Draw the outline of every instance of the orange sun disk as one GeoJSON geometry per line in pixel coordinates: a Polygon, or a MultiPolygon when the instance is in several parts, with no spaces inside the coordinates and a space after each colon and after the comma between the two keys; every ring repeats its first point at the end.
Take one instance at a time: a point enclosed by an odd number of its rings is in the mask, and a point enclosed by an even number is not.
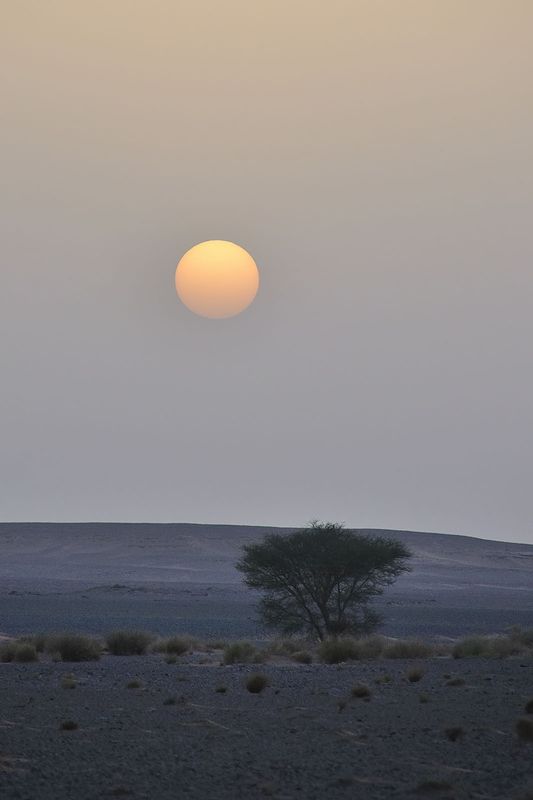
{"type": "Polygon", "coordinates": [[[222,240],[209,240],[196,245],[187,251],[180,260],[177,266],[175,280],[177,293],[182,302],[193,312],[202,316],[215,319],[231,317],[240,313],[255,299],[259,286],[259,272],[254,260],[245,249],[234,243],[222,240]]]}

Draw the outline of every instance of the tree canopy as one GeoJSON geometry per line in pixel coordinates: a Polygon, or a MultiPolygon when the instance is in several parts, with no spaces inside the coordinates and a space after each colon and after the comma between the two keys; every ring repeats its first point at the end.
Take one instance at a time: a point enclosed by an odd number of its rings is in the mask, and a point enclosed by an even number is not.
{"type": "Polygon", "coordinates": [[[378,595],[401,574],[408,570],[409,551],[399,540],[377,536],[371,536],[345,529],[341,524],[312,522],[309,527],[287,534],[273,533],[266,536],[262,542],[245,545],[237,569],[242,572],[247,586],[265,592],[260,602],[260,613],[265,624],[287,633],[305,632],[321,639],[348,633],[356,635],[372,632],[382,619],[369,606],[369,602],[378,595]]]}

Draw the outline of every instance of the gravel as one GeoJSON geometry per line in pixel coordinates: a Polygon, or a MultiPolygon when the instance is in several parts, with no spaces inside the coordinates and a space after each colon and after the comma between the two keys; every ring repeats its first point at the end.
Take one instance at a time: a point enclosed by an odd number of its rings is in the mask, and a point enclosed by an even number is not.
{"type": "Polygon", "coordinates": [[[0,796],[5,800],[93,800],[110,797],[164,799],[232,800],[271,797],[280,800],[354,798],[376,800],[417,797],[510,799],[524,797],[532,771],[533,745],[518,740],[514,727],[533,695],[532,662],[524,659],[493,660],[436,658],[424,661],[381,661],[342,665],[261,665],[225,666],[196,663],[169,665],[159,656],[105,657],[100,661],[74,665],[66,663],[0,664],[0,796]],[[247,692],[244,681],[254,671],[268,676],[268,687],[258,695],[247,692]],[[405,674],[416,664],[425,670],[420,682],[410,684],[405,674]],[[370,687],[371,697],[352,697],[354,685],[370,687]],[[75,689],[61,687],[65,676],[74,676],[75,689]],[[445,731],[458,727],[463,732],[452,742],[445,731]],[[462,687],[446,685],[453,676],[465,679],[462,687]],[[140,688],[126,688],[131,681],[140,682],[140,688]],[[375,682],[387,673],[391,682],[375,682]]]}

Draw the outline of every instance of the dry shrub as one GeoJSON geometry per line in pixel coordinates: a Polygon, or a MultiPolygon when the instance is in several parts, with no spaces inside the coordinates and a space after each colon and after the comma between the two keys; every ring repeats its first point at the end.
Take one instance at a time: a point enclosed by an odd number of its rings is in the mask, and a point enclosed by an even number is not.
{"type": "Polygon", "coordinates": [[[453,726],[445,729],[445,734],[448,739],[453,742],[457,741],[464,736],[464,729],[460,726],[453,726]]]}
{"type": "Polygon", "coordinates": [[[529,714],[533,714],[533,699],[527,702],[525,706],[525,712],[529,714]]]}
{"type": "Polygon", "coordinates": [[[252,663],[258,655],[256,648],[248,642],[242,641],[240,642],[235,642],[225,647],[223,657],[224,664],[229,665],[237,663],[252,663]]]}
{"type": "Polygon", "coordinates": [[[319,658],[324,662],[328,664],[336,664],[351,660],[357,660],[357,644],[356,640],[349,637],[342,637],[337,639],[327,639],[322,642],[318,649],[319,658]]]}
{"type": "Polygon", "coordinates": [[[519,626],[513,626],[510,631],[508,635],[510,639],[523,646],[526,648],[533,648],[533,628],[527,629],[523,629],[519,626]]]}
{"type": "Polygon", "coordinates": [[[437,780],[429,779],[431,780],[424,781],[418,784],[415,791],[416,794],[421,795],[431,796],[452,790],[452,785],[446,781],[437,780]]]}
{"type": "Polygon", "coordinates": [[[452,649],[452,654],[455,659],[475,657],[494,658],[503,658],[516,655],[519,655],[525,651],[526,647],[519,637],[511,635],[509,636],[497,635],[495,636],[483,635],[465,637],[457,642],[452,649]]]}
{"type": "Polygon", "coordinates": [[[67,721],[62,722],[59,728],[63,731],[73,731],[78,729],[78,725],[75,721],[69,720],[65,720],[67,721]]]}
{"type": "Polygon", "coordinates": [[[268,652],[273,655],[280,656],[290,657],[299,651],[305,650],[306,646],[308,643],[305,639],[294,637],[287,637],[280,639],[276,639],[269,644],[268,648],[268,652]]]}
{"type": "Polygon", "coordinates": [[[45,652],[48,639],[49,639],[49,635],[45,634],[39,634],[33,635],[23,636],[19,637],[17,641],[22,644],[30,644],[34,646],[38,653],[42,653],[45,652]]]}
{"type": "Polygon", "coordinates": [[[434,649],[432,645],[419,639],[399,639],[386,645],[383,654],[383,658],[396,659],[402,659],[425,658],[431,657],[434,653],[434,649]]]}
{"type": "Polygon", "coordinates": [[[38,654],[34,645],[22,642],[10,642],[0,647],[0,661],[4,663],[14,662],[21,663],[26,663],[38,661],[38,654]]]}
{"type": "Polygon", "coordinates": [[[106,637],[106,646],[111,654],[117,656],[121,656],[144,655],[153,641],[153,635],[143,631],[117,631],[109,633],[106,637]]]}
{"type": "Polygon", "coordinates": [[[464,686],[466,682],[463,678],[459,677],[454,677],[456,678],[450,678],[450,679],[446,681],[446,686],[453,687],[457,687],[464,686]]]}
{"type": "Polygon", "coordinates": [[[126,688],[131,689],[138,689],[142,688],[142,683],[140,680],[136,679],[132,679],[126,684],[126,688]]]}
{"type": "Polygon", "coordinates": [[[425,673],[423,669],[419,667],[412,667],[406,674],[407,680],[411,683],[415,683],[421,680],[425,673]]]}
{"type": "Polygon", "coordinates": [[[265,675],[257,673],[252,675],[247,678],[246,683],[246,688],[250,693],[259,694],[267,687],[268,683],[268,679],[265,675]]]}
{"type": "Polygon", "coordinates": [[[181,637],[175,636],[160,640],[153,646],[155,651],[172,656],[182,656],[190,650],[194,643],[194,641],[188,637],[181,637]]]}
{"type": "Polygon", "coordinates": [[[101,646],[97,639],[81,635],[73,634],[60,634],[48,637],[46,643],[46,651],[55,659],[67,662],[80,662],[94,660],[99,660],[101,653],[101,646]]]}
{"type": "Polygon", "coordinates": [[[352,687],[351,694],[352,698],[369,700],[371,696],[371,691],[369,687],[363,684],[359,684],[352,687]]]}
{"type": "Polygon", "coordinates": [[[307,664],[311,664],[313,660],[312,656],[309,652],[301,650],[303,651],[297,651],[292,654],[291,659],[298,663],[307,664]]]}
{"type": "Polygon", "coordinates": [[[515,730],[517,735],[519,739],[525,742],[533,742],[533,722],[529,719],[525,718],[521,718],[517,720],[515,726],[515,730]]]}

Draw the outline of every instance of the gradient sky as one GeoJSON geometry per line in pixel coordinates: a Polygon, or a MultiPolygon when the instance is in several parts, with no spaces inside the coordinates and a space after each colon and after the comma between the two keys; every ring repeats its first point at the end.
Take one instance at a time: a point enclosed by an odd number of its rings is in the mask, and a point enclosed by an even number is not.
{"type": "Polygon", "coordinates": [[[532,542],[533,408],[533,4],[528,0],[127,0],[19,0],[3,5],[0,29],[1,86],[0,459],[0,517],[4,520],[106,520],[300,524],[316,517],[354,525],[454,532],[532,542]],[[232,239],[250,251],[261,269],[262,287],[254,304],[239,317],[220,321],[197,318],[177,301],[173,283],[175,264],[189,246],[208,238],[232,239]]]}

